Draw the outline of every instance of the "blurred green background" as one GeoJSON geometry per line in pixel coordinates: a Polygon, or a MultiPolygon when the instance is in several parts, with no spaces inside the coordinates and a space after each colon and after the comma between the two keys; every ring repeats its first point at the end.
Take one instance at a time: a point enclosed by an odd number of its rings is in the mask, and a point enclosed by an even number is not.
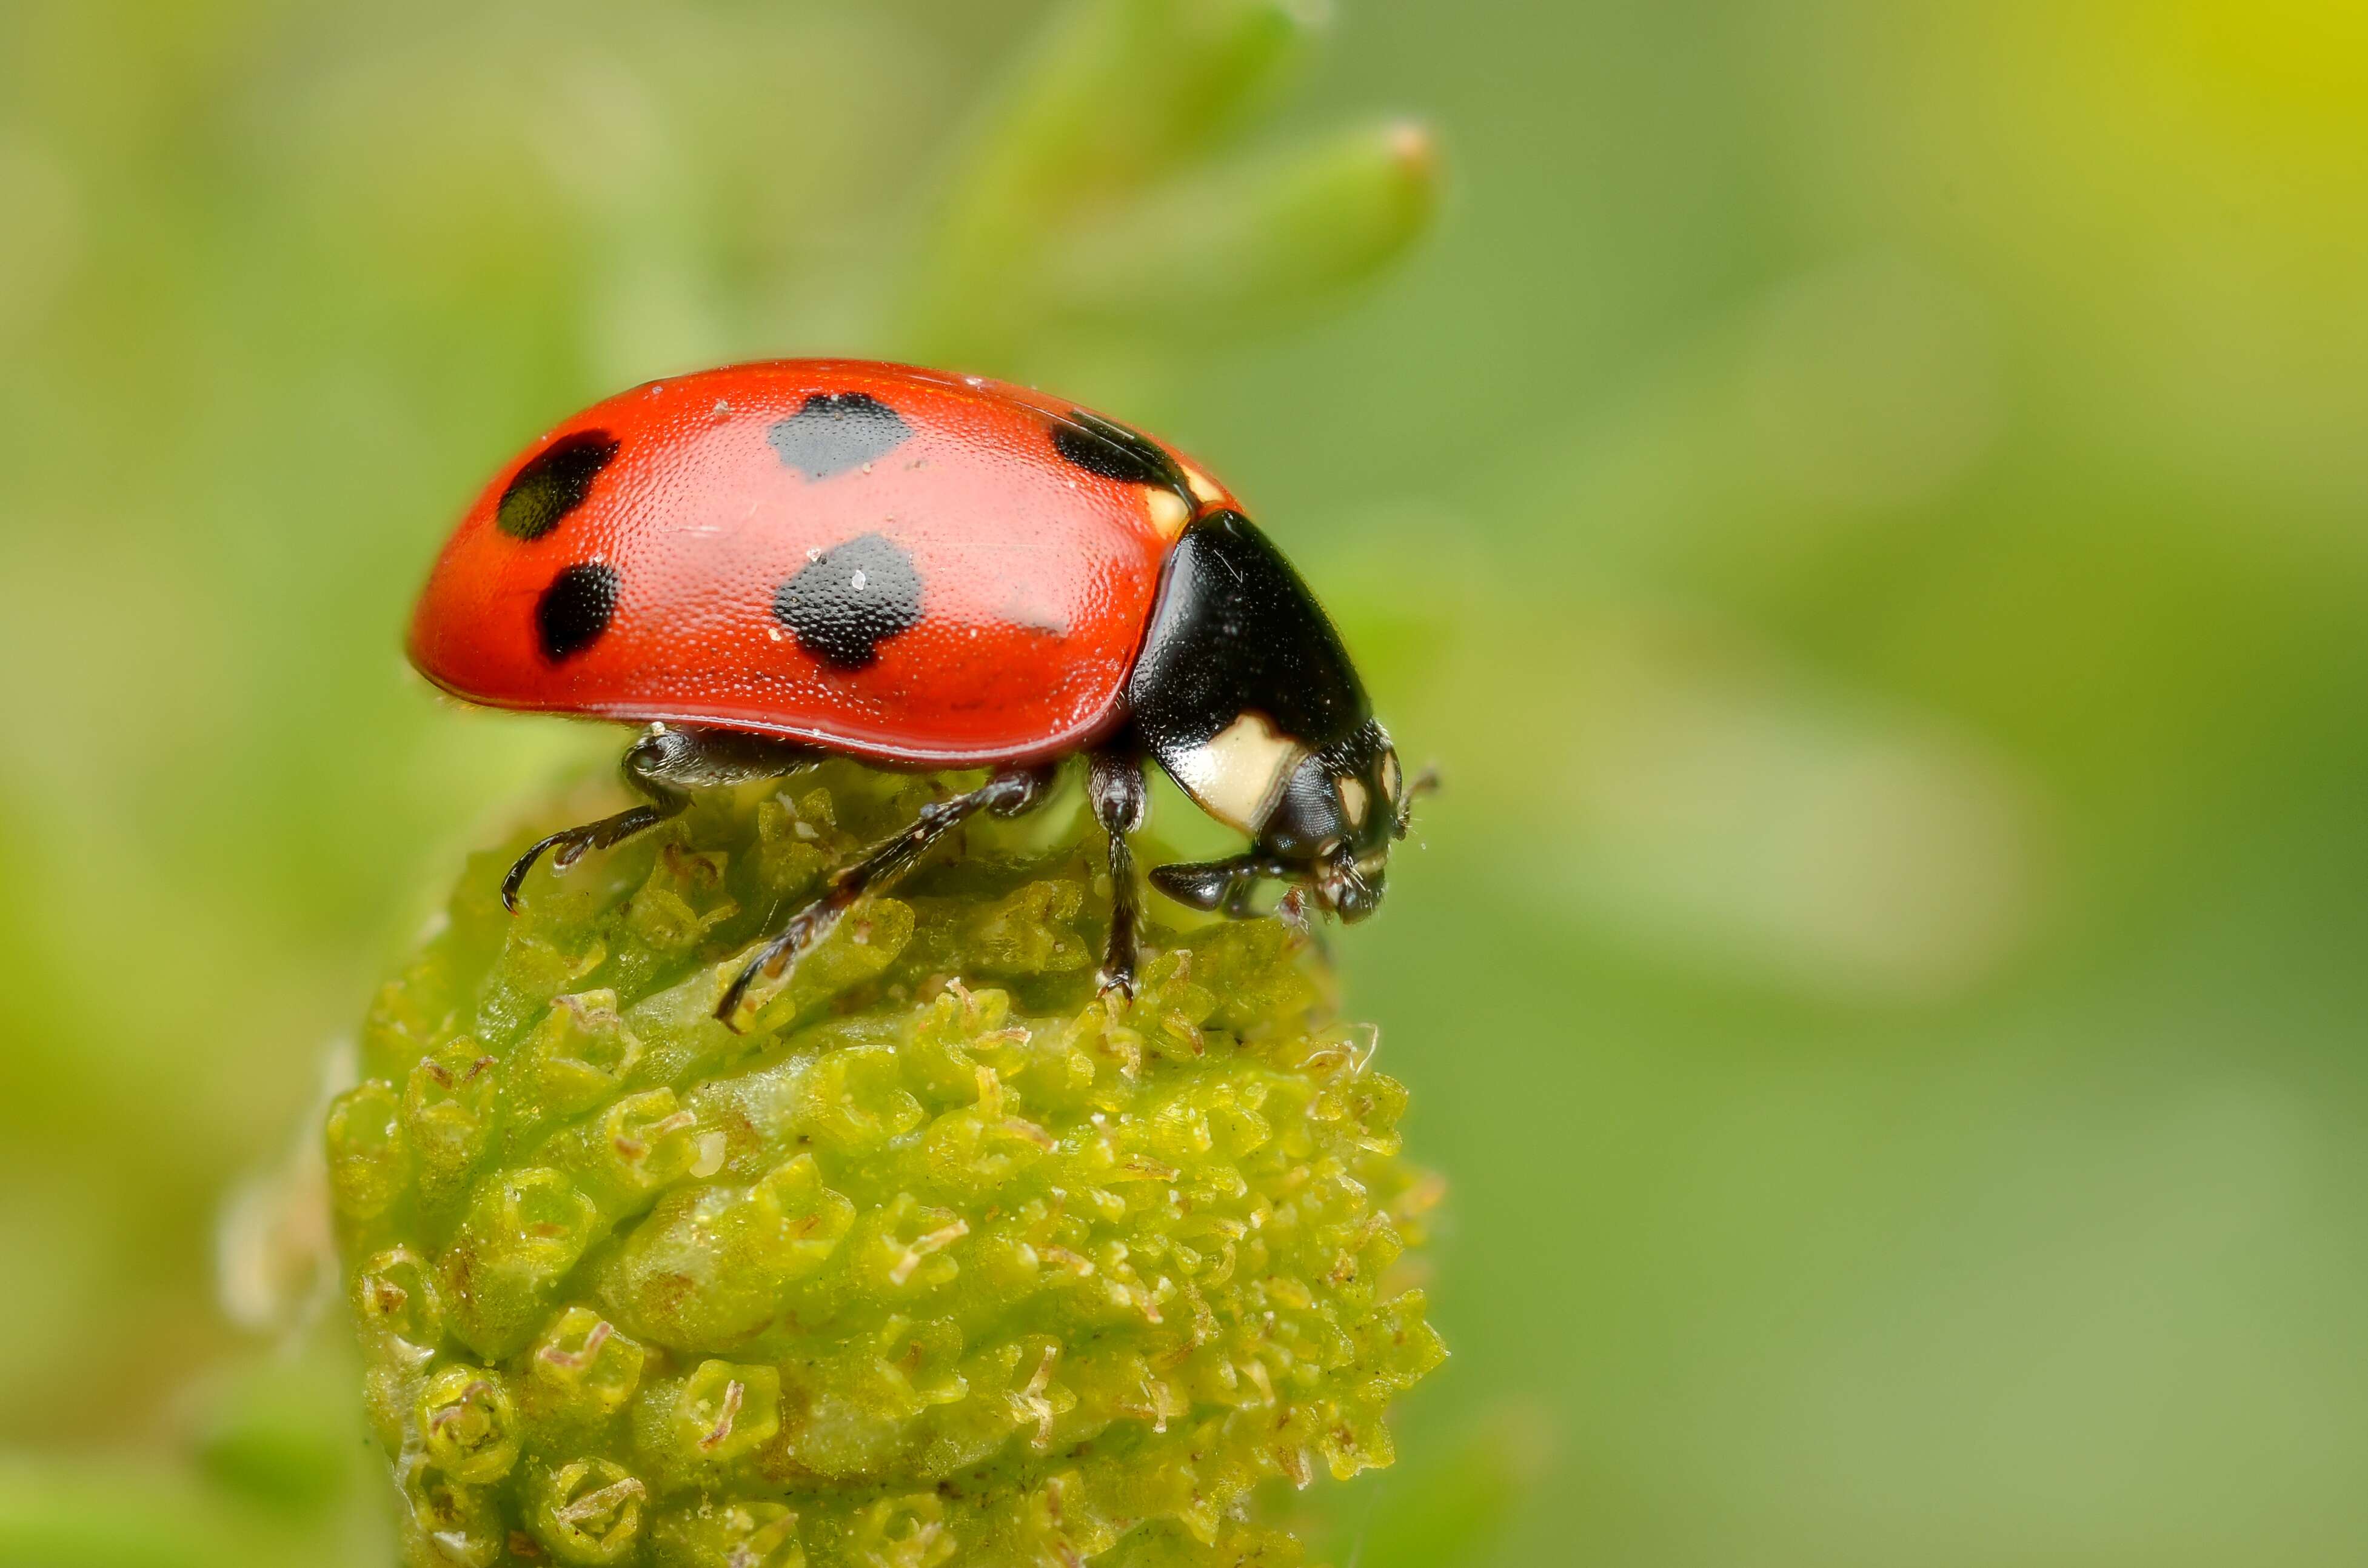
{"type": "Polygon", "coordinates": [[[439,705],[401,663],[399,625],[439,537],[485,475],[552,419],[624,384],[712,361],[829,351],[918,358],[1056,387],[1174,437],[1231,479],[1341,619],[1402,745],[1448,770],[1377,922],[1343,938],[1352,995],[1415,1096],[1413,1146],[1453,1184],[1434,1294],[1457,1358],[1406,1406],[1401,1467],[1331,1499],[1333,1560],[1363,1568],[1500,1564],[2325,1564],[2368,1540],[2368,9],[2307,0],[1371,1],[883,0],[874,5],[0,1],[0,1451],[35,1457],[0,1462],[0,1544],[15,1562],[175,1562],[169,1525],[97,1551],[39,1546],[59,1498],[177,1498],[154,1479],[222,1406],[188,1392],[256,1351],[215,1301],[218,1203],[298,1135],[333,1040],[458,857],[533,779],[614,751],[614,735],[439,705]]]}

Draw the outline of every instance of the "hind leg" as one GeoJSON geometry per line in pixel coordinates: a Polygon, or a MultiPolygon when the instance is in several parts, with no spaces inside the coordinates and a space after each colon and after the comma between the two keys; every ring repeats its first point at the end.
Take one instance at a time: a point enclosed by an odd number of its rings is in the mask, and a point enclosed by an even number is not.
{"type": "Polygon", "coordinates": [[[501,887],[503,904],[515,914],[518,891],[536,861],[548,852],[554,872],[564,872],[588,850],[609,848],[683,812],[697,790],[781,776],[818,760],[822,754],[793,743],[741,732],[655,725],[625,752],[621,766],[626,782],[648,802],[600,820],[551,835],[529,847],[510,868],[501,887]]]}

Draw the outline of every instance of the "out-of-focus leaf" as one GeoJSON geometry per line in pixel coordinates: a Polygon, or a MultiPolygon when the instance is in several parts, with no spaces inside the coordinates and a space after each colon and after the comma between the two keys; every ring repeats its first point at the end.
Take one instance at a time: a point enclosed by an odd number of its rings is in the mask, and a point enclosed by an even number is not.
{"type": "Polygon", "coordinates": [[[1199,324],[1254,320],[1315,302],[1396,261],[1425,233],[1437,207],[1440,183],[1436,141],[1428,128],[1411,121],[1355,129],[1251,163],[1179,183],[1121,211],[1085,223],[1052,251],[1042,281],[1047,312],[1123,323],[1185,314],[1199,324]]]}
{"type": "Polygon", "coordinates": [[[352,1410],[350,1359],[319,1348],[308,1357],[294,1358],[276,1354],[231,1376],[215,1394],[199,1437],[199,1457],[206,1473],[226,1489],[267,1506],[298,1514],[313,1512],[335,1498],[353,1478],[352,1456],[359,1450],[359,1424],[352,1410]]]}
{"type": "Polygon", "coordinates": [[[1064,10],[959,142],[945,175],[942,204],[929,225],[907,321],[907,335],[940,355],[995,341],[1019,324],[981,319],[1004,282],[1031,267],[1048,233],[1084,211],[1122,199],[1175,170],[1240,128],[1310,41],[1322,22],[1323,7],[1290,0],[1080,0],[1064,10]]]}
{"type": "Polygon", "coordinates": [[[21,1460],[0,1460],[0,1568],[321,1568],[319,1551],[202,1489],[184,1475],[170,1470],[123,1465],[74,1465],[21,1460]]]}

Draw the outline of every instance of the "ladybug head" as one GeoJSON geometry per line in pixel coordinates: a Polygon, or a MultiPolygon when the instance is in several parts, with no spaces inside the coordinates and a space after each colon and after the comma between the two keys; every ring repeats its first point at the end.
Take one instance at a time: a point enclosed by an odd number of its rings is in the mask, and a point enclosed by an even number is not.
{"type": "Polygon", "coordinates": [[[1383,892],[1386,863],[1391,846],[1402,835],[1406,785],[1400,765],[1387,733],[1377,721],[1369,720],[1348,737],[1306,756],[1292,773],[1256,836],[1256,852],[1292,881],[1304,882],[1323,908],[1353,924],[1379,907],[1383,892]]]}
{"type": "Polygon", "coordinates": [[[1378,909],[1384,891],[1386,860],[1393,844],[1406,835],[1412,799],[1429,786],[1428,778],[1406,781],[1386,730],[1370,718],[1341,741],[1297,756],[1260,817],[1247,824],[1255,840],[1249,854],[1221,861],[1158,867],[1150,875],[1164,892],[1197,908],[1246,914],[1259,882],[1276,880],[1304,889],[1322,909],[1353,924],[1378,909]]]}
{"type": "Polygon", "coordinates": [[[1128,699],[1136,733],[1160,765],[1208,813],[1250,835],[1251,852],[1227,860],[1158,868],[1152,879],[1163,892],[1198,908],[1247,915],[1258,883],[1273,881],[1302,888],[1323,909],[1352,923],[1372,914],[1382,900],[1389,848],[1405,832],[1409,789],[1387,731],[1377,722],[1345,645],[1311,591],[1265,535],[1237,511],[1219,508],[1195,518],[1169,555],[1155,615],[1129,683],[1128,699]]]}

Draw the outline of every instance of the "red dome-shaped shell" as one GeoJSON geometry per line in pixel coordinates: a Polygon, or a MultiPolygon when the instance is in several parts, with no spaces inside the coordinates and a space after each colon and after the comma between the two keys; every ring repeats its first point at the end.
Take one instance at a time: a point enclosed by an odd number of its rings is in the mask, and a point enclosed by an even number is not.
{"type": "Polygon", "coordinates": [[[1114,727],[1169,547],[1196,511],[1235,502],[1183,456],[1067,403],[1001,382],[864,361],[787,360],[717,369],[655,382],[599,403],[556,427],[487,486],[444,549],[417,606],[408,640],[413,662],[442,688],[480,704],[618,719],[709,724],[789,737],[878,761],[926,767],[1048,757],[1087,744],[1114,727]]]}

